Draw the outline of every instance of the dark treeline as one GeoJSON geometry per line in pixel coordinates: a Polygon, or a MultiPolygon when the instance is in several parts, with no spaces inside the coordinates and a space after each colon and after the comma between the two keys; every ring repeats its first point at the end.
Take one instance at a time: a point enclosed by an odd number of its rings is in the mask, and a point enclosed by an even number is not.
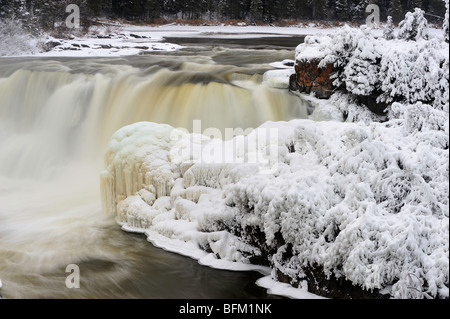
{"type": "Polygon", "coordinates": [[[65,15],[65,7],[69,4],[76,4],[80,6],[81,16],[84,20],[98,18],[125,19],[131,21],[150,23],[166,20],[182,19],[187,20],[207,20],[211,21],[242,20],[251,23],[271,23],[284,20],[309,21],[327,21],[331,23],[336,21],[355,22],[359,23],[365,20],[367,4],[375,3],[381,8],[381,19],[386,22],[387,16],[392,16],[395,22],[401,21],[407,12],[417,7],[422,9],[428,14],[427,19],[431,22],[442,23],[445,12],[445,2],[441,0],[292,0],[0,0],[0,18],[5,18],[13,15],[23,20],[28,20],[23,24],[39,23],[41,27],[47,28],[52,26],[65,15]]]}
{"type": "Polygon", "coordinates": [[[234,19],[252,22],[263,21],[268,23],[285,19],[294,20],[317,20],[340,21],[352,21],[359,22],[364,20],[366,15],[365,10],[370,3],[378,4],[384,17],[391,16],[398,22],[404,18],[406,12],[418,7],[433,15],[444,17],[445,7],[443,0],[348,0],[132,0],[88,0],[96,16],[107,16],[113,18],[122,18],[130,20],[138,20],[149,21],[161,18],[220,20],[234,19]]]}

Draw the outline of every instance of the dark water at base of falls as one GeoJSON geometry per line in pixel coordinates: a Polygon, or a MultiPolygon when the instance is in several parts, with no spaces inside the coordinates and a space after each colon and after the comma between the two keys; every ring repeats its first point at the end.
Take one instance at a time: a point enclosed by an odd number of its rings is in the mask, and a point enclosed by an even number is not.
{"type": "Polygon", "coordinates": [[[44,286],[40,293],[32,297],[38,298],[65,299],[69,298],[82,299],[90,298],[101,299],[267,299],[275,299],[282,298],[272,295],[268,295],[266,289],[257,286],[255,283],[262,275],[255,272],[238,272],[215,269],[199,265],[196,260],[159,249],[149,244],[144,235],[125,233],[114,225],[106,230],[115,236],[119,241],[127,244],[131,248],[121,247],[128,250],[123,252],[124,258],[120,260],[90,259],[77,262],[80,269],[80,289],[69,289],[64,286],[66,278],[65,267],[45,275],[51,277],[54,283],[61,283],[60,289],[44,286]],[[123,272],[122,276],[116,275],[123,272]],[[136,256],[140,260],[134,260],[136,256]],[[114,272],[112,276],[107,275],[114,272]]]}

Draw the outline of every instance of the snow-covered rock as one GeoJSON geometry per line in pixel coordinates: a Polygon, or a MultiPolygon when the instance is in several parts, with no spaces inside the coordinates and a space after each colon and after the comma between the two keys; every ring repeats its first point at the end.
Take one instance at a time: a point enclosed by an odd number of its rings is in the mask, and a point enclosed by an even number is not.
{"type": "Polygon", "coordinates": [[[263,77],[263,83],[273,88],[282,89],[288,89],[290,85],[290,81],[291,77],[295,72],[294,68],[292,66],[291,68],[282,70],[271,70],[266,72],[263,77]]]}
{"type": "MultiPolygon", "coordinates": [[[[448,137],[428,129],[411,133],[406,124],[407,120],[398,120],[367,125],[363,123],[317,122],[306,120],[295,120],[287,123],[267,123],[263,128],[278,128],[279,161],[270,173],[261,171],[251,163],[206,164],[187,158],[183,161],[171,161],[170,149],[174,144],[170,127],[151,123],[139,123],[120,130],[113,138],[106,156],[107,170],[101,175],[107,178],[109,186],[103,189],[110,201],[106,207],[126,229],[144,232],[153,240],[161,243],[161,235],[169,242],[168,247],[181,247],[209,265],[232,262],[251,268],[256,263],[280,272],[296,283],[307,278],[307,268],[320,267],[325,275],[347,280],[368,291],[375,290],[396,298],[448,297],[448,250],[449,238],[448,207],[448,182],[449,170],[448,137]],[[286,255],[287,248],[291,256],[288,260],[279,257],[286,255]],[[205,256],[201,251],[211,253],[205,256]]],[[[271,272],[275,280],[277,272],[271,272]]]]}
{"type": "Polygon", "coordinates": [[[305,43],[299,45],[296,51],[297,77],[300,87],[302,82],[307,80],[311,88],[319,82],[328,83],[323,79],[316,80],[317,76],[310,78],[310,74],[316,74],[318,71],[309,71],[310,66],[313,62],[317,65],[316,69],[325,69],[332,64],[332,73],[325,75],[332,84],[328,91],[333,92],[343,92],[357,98],[359,103],[380,115],[388,113],[390,104],[397,102],[412,104],[419,102],[430,104],[438,103],[445,104],[445,95],[448,90],[448,60],[449,44],[440,37],[426,36],[422,34],[426,28],[423,22],[414,22],[417,15],[411,14],[406,17],[405,24],[410,21],[410,29],[419,28],[415,41],[408,41],[403,38],[387,40],[381,37],[375,38],[372,30],[364,26],[358,29],[345,26],[330,36],[319,36],[307,37],[305,43]]]}

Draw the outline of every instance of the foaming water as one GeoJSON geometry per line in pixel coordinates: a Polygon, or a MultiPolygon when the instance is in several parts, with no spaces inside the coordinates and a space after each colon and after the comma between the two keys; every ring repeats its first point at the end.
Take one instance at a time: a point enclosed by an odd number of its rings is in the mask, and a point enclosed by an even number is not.
{"type": "Polygon", "coordinates": [[[103,166],[103,153],[112,134],[123,126],[142,121],[163,123],[192,130],[193,120],[202,120],[202,128],[254,128],[269,120],[276,121],[307,117],[306,110],[298,98],[286,91],[272,89],[261,83],[262,74],[268,67],[262,63],[255,71],[254,66],[217,64],[212,56],[195,57],[161,56],[103,59],[0,59],[0,278],[3,282],[2,294],[9,298],[147,298],[196,297],[203,298],[264,296],[263,292],[254,287],[251,293],[231,286],[247,285],[254,280],[247,275],[217,272],[218,282],[210,283],[223,287],[223,292],[212,293],[202,279],[209,269],[199,270],[183,257],[166,253],[152,247],[142,238],[122,233],[113,220],[101,212],[99,181],[98,175],[103,166]],[[80,265],[82,289],[67,289],[65,267],[70,264],[80,265]],[[177,284],[186,284],[186,290],[178,290],[177,284]],[[162,280],[166,280],[165,289],[161,289],[162,280]]]}

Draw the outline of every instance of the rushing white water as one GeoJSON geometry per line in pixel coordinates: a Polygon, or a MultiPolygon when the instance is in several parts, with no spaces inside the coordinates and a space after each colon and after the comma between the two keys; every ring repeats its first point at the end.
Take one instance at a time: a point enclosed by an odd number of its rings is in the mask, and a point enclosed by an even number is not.
{"type": "MultiPolygon", "coordinates": [[[[272,89],[260,83],[261,76],[255,76],[253,68],[218,65],[208,57],[185,60],[181,57],[158,56],[123,59],[13,60],[0,60],[0,277],[3,282],[2,293],[8,298],[73,297],[73,292],[65,288],[66,265],[101,261],[121,265],[102,269],[101,273],[90,270],[82,278],[96,290],[105,280],[113,286],[130,276],[132,265],[139,257],[141,246],[127,247],[126,238],[114,232],[114,220],[101,213],[98,175],[103,166],[103,153],[112,134],[123,126],[141,121],[163,123],[192,130],[193,120],[202,120],[202,128],[253,128],[269,120],[275,121],[306,117],[306,111],[297,97],[284,90],[272,89]]],[[[106,295],[89,291],[74,296],[89,297],[106,295]]]]}

